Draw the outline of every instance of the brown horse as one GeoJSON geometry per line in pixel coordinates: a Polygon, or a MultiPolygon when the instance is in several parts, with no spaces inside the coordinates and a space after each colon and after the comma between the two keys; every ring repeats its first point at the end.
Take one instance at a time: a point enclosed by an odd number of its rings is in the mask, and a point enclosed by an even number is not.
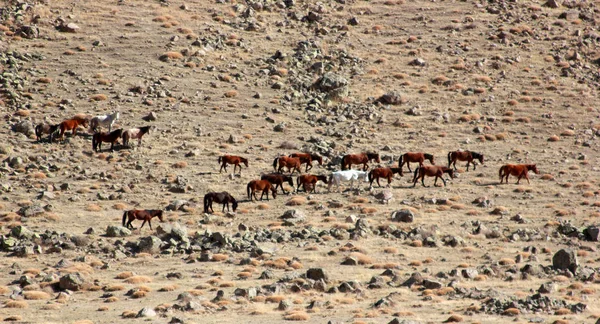
{"type": "Polygon", "coordinates": [[[290,157],[299,158],[301,164],[306,164],[306,167],[305,172],[308,172],[308,170],[312,169],[312,161],[318,161],[319,165],[322,165],[324,159],[320,156],[315,154],[305,153],[294,153],[288,156],[290,157]]]}
{"type": "Polygon", "coordinates": [[[476,165],[474,161],[477,158],[482,165],[484,162],[484,155],[479,153],[468,151],[454,151],[448,153],[448,166],[449,168],[453,162],[454,166],[454,170],[457,170],[456,165],[456,161],[467,161],[467,172],[469,169],[469,164],[473,164],[474,171],[476,169],[476,165]]]}
{"type": "Polygon", "coordinates": [[[298,173],[301,173],[300,169],[301,167],[301,163],[300,158],[289,157],[283,156],[279,156],[281,157],[276,157],[273,162],[273,168],[277,170],[277,172],[281,173],[284,167],[288,167],[288,172],[294,173],[294,171],[298,171],[298,173]],[[277,165],[279,165],[278,169],[277,165]]]}
{"type": "Polygon", "coordinates": [[[423,163],[426,159],[429,160],[432,165],[434,165],[434,156],[431,154],[419,152],[408,152],[401,156],[400,155],[399,164],[399,168],[402,168],[405,163],[407,165],[409,172],[413,172],[410,168],[410,162],[412,162],[419,163],[419,167],[423,167],[423,163]]]}
{"type": "Polygon", "coordinates": [[[265,180],[254,180],[249,182],[247,186],[247,190],[248,198],[252,201],[253,196],[255,200],[259,200],[256,196],[256,191],[261,191],[262,193],[260,199],[263,200],[263,196],[266,194],[267,201],[269,200],[268,195],[269,197],[269,189],[272,193],[273,199],[277,198],[276,197],[276,190],[269,181],[265,180]]]}
{"type": "Polygon", "coordinates": [[[278,174],[279,173],[274,173],[272,174],[262,175],[260,180],[266,180],[270,182],[271,184],[275,185],[275,189],[277,189],[277,187],[280,187],[283,193],[287,194],[283,187],[283,183],[286,182],[293,188],[294,186],[292,177],[288,175],[278,174]]]}
{"type": "Polygon", "coordinates": [[[452,179],[454,176],[454,171],[450,168],[443,166],[429,165],[431,166],[425,166],[416,168],[414,172],[413,187],[415,187],[418,180],[420,178],[423,186],[426,187],[424,183],[424,177],[427,176],[431,177],[435,177],[434,186],[436,186],[438,177],[442,180],[446,187],[446,182],[443,178],[443,173],[448,173],[452,179]]]}
{"type": "Polygon", "coordinates": [[[241,170],[242,168],[240,164],[243,163],[247,168],[248,166],[248,160],[245,158],[239,156],[227,155],[223,155],[225,156],[220,156],[218,159],[218,163],[221,163],[220,174],[223,169],[227,172],[226,168],[227,164],[233,164],[234,168],[233,173],[235,173],[236,167],[239,167],[240,171],[240,175],[241,174],[241,170]]]}
{"type": "Polygon", "coordinates": [[[520,180],[524,177],[530,185],[530,181],[528,175],[528,171],[532,171],[537,174],[539,173],[538,168],[537,170],[536,164],[506,164],[501,167],[499,171],[500,183],[503,184],[503,178],[505,178],[507,184],[509,175],[517,176],[518,178],[516,184],[519,184],[520,180]]]}
{"type": "Polygon", "coordinates": [[[129,140],[132,139],[138,139],[138,146],[141,146],[142,137],[147,133],[148,133],[151,127],[152,126],[145,126],[143,127],[135,128],[127,130],[122,133],[122,136],[123,146],[129,147],[129,140]]]}
{"type": "Polygon", "coordinates": [[[390,185],[394,174],[400,174],[400,176],[403,176],[402,168],[390,168],[384,167],[386,168],[376,168],[370,171],[368,175],[369,183],[370,181],[370,184],[371,188],[375,179],[379,187],[381,187],[379,180],[381,178],[387,178],[388,182],[388,188],[390,185]]]}
{"type": "Polygon", "coordinates": [[[307,174],[309,175],[300,175],[297,179],[297,187],[296,191],[299,191],[300,185],[302,185],[305,192],[309,192],[309,193],[312,192],[316,193],[316,184],[319,180],[326,184],[328,183],[327,176],[323,175],[313,175],[307,174]],[[312,189],[310,192],[308,191],[308,187],[312,189]]]}
{"type": "Polygon", "coordinates": [[[152,231],[151,220],[154,217],[158,217],[161,222],[164,222],[163,217],[163,210],[129,210],[124,212],[122,219],[122,224],[124,227],[133,229],[132,222],[137,219],[139,220],[143,220],[142,227],[141,225],[140,229],[144,226],[147,221],[152,231]],[[127,218],[128,222],[126,223],[127,218]]]}
{"type": "Polygon", "coordinates": [[[69,130],[72,130],[72,133],[73,137],[76,133],[76,129],[80,126],[87,127],[88,123],[88,119],[81,117],[76,117],[66,120],[61,123],[60,124],[60,136],[61,140],[64,139],[64,133],[69,130]]]}
{"type": "Polygon", "coordinates": [[[49,134],[49,143],[52,143],[54,137],[60,128],[60,124],[52,125],[45,123],[39,123],[35,128],[36,137],[38,142],[41,142],[43,134],[49,134]]]}
{"type": "Polygon", "coordinates": [[[109,133],[104,132],[98,133],[94,133],[94,134],[92,138],[92,144],[93,150],[97,152],[102,150],[101,148],[102,142],[112,143],[111,144],[111,149],[110,147],[111,152],[114,148],[114,145],[121,137],[123,131],[122,129],[118,129],[109,133]]]}
{"type": "Polygon", "coordinates": [[[343,156],[341,163],[341,170],[351,169],[352,164],[363,164],[363,171],[367,171],[369,167],[367,163],[374,159],[378,163],[382,162],[381,161],[378,153],[362,153],[360,154],[350,154],[343,156]]]}
{"type": "Polygon", "coordinates": [[[218,193],[214,192],[208,192],[204,197],[204,213],[214,213],[212,206],[213,202],[222,203],[223,207],[222,212],[224,212],[226,206],[229,212],[229,204],[231,201],[232,205],[233,212],[235,212],[238,206],[238,202],[236,201],[234,197],[227,192],[222,192],[218,193]]]}

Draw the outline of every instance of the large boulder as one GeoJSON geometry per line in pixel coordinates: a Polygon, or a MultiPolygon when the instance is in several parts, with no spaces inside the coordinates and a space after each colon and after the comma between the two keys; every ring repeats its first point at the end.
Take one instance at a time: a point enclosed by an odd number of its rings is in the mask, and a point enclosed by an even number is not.
{"type": "Polygon", "coordinates": [[[115,226],[111,225],[107,227],[106,232],[106,236],[111,237],[123,237],[131,235],[131,230],[121,226],[115,226]]]}
{"type": "Polygon", "coordinates": [[[77,291],[80,290],[85,282],[84,278],[80,273],[76,272],[77,273],[72,273],[65,275],[64,276],[60,278],[59,285],[60,289],[65,290],[77,291]]]}
{"type": "Polygon", "coordinates": [[[334,73],[328,72],[322,76],[313,84],[313,88],[319,91],[324,92],[333,97],[343,97],[348,95],[349,88],[349,84],[348,80],[341,76],[334,73]]]}
{"type": "Polygon", "coordinates": [[[416,215],[411,210],[407,209],[401,209],[396,211],[392,212],[391,217],[392,221],[409,223],[413,222],[416,215]]]}
{"type": "Polygon", "coordinates": [[[307,279],[311,279],[316,281],[323,280],[328,283],[329,278],[327,274],[324,269],[320,268],[309,268],[306,273],[306,277],[307,279]]]}
{"type": "Polygon", "coordinates": [[[33,238],[34,234],[32,231],[21,225],[19,225],[11,229],[10,235],[17,238],[22,239],[29,239],[33,238]]]}
{"type": "Polygon", "coordinates": [[[33,125],[30,121],[26,120],[24,120],[12,125],[11,129],[14,132],[25,134],[26,136],[30,136],[34,134],[35,134],[34,126],[33,125]]]}
{"type": "Polygon", "coordinates": [[[284,225],[289,226],[293,226],[303,222],[307,219],[303,212],[300,211],[295,209],[290,209],[292,210],[288,210],[279,218],[284,221],[284,225]]]}
{"type": "Polygon", "coordinates": [[[555,253],[552,260],[554,268],[560,270],[568,270],[575,274],[579,264],[575,251],[571,249],[562,249],[555,253]]]}
{"type": "Polygon", "coordinates": [[[141,238],[139,244],[138,242],[138,247],[141,253],[142,252],[153,254],[159,253],[162,242],[159,237],[153,236],[149,236],[147,237],[141,238]]]}

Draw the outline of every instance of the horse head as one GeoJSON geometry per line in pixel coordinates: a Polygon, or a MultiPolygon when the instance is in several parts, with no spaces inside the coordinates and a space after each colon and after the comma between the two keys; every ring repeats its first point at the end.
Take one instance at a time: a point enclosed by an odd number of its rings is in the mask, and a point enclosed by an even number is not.
{"type": "Polygon", "coordinates": [[[364,171],[357,171],[357,180],[360,179],[364,179],[365,182],[368,182],[368,172],[364,171]]]}
{"type": "Polygon", "coordinates": [[[369,160],[374,160],[378,163],[381,163],[380,157],[378,153],[367,153],[367,156],[369,160]]]}
{"type": "Polygon", "coordinates": [[[443,167],[443,171],[444,173],[448,173],[451,179],[454,179],[454,170],[451,168],[443,167]]]}
{"type": "Polygon", "coordinates": [[[276,190],[275,186],[271,186],[271,188],[270,188],[272,193],[273,199],[275,199],[277,194],[277,188],[276,190]]]}
{"type": "Polygon", "coordinates": [[[161,222],[164,222],[163,215],[163,211],[161,210],[154,210],[155,214],[152,216],[154,216],[158,217],[161,222]]]}
{"type": "Polygon", "coordinates": [[[238,202],[235,199],[231,198],[233,199],[232,204],[232,208],[234,212],[235,212],[238,206],[238,202]]]}
{"type": "Polygon", "coordinates": [[[434,162],[434,156],[432,154],[428,154],[426,153],[425,152],[424,157],[429,160],[432,165],[436,164],[434,162]]]}
{"type": "Polygon", "coordinates": [[[240,159],[244,164],[247,168],[248,166],[248,159],[244,158],[240,158],[240,159]]]}
{"type": "Polygon", "coordinates": [[[318,161],[319,165],[322,165],[323,164],[323,160],[322,156],[320,156],[315,154],[311,154],[311,159],[318,161]]]}
{"type": "Polygon", "coordinates": [[[288,182],[287,183],[291,186],[294,187],[293,180],[294,179],[290,176],[286,175],[287,176],[283,176],[283,180],[288,182]]]}
{"type": "Polygon", "coordinates": [[[319,175],[318,174],[317,179],[320,180],[326,184],[328,184],[328,181],[327,176],[323,175],[319,175]]]}
{"type": "Polygon", "coordinates": [[[478,159],[481,164],[484,164],[484,156],[483,154],[475,153],[474,152],[474,157],[478,159]]]}
{"type": "Polygon", "coordinates": [[[526,166],[529,171],[533,171],[535,174],[539,174],[539,172],[537,168],[536,164],[531,164],[526,166]]]}

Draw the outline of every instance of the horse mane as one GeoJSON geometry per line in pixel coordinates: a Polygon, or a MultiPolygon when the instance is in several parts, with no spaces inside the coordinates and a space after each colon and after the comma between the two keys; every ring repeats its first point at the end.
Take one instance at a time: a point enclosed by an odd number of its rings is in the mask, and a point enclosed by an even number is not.
{"type": "Polygon", "coordinates": [[[152,126],[145,126],[143,127],[139,127],[141,133],[145,134],[145,133],[149,132],[149,131],[151,127],[152,126]]]}
{"type": "Polygon", "coordinates": [[[427,159],[433,159],[433,155],[428,153],[424,153],[424,157],[427,159]]]}

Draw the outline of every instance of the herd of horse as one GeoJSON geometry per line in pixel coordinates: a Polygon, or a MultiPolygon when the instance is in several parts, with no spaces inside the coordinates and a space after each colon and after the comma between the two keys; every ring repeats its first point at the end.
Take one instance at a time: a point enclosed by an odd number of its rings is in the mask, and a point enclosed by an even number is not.
{"type": "MultiPolygon", "coordinates": [[[[484,154],[470,151],[453,151],[448,153],[448,166],[435,165],[433,154],[418,152],[409,152],[400,156],[397,167],[380,167],[369,170],[369,162],[373,161],[382,163],[378,153],[347,154],[341,158],[341,170],[332,172],[329,176],[323,175],[301,174],[302,165],[306,164],[305,172],[312,169],[314,160],[323,165],[323,158],[317,154],[299,153],[294,153],[288,156],[279,156],[275,158],[272,165],[276,173],[265,174],[259,179],[250,181],[246,187],[248,200],[269,200],[269,192],[274,200],[279,187],[284,194],[288,194],[282,185],[288,183],[296,192],[300,192],[300,186],[307,193],[316,193],[317,182],[320,181],[328,185],[329,192],[334,185],[338,191],[342,182],[349,182],[352,189],[355,181],[369,182],[371,188],[374,182],[381,188],[380,179],[387,179],[387,186],[390,186],[394,175],[398,174],[403,177],[403,168],[405,164],[409,172],[413,172],[410,167],[410,163],[418,163],[418,167],[414,171],[412,181],[414,188],[419,180],[425,188],[425,177],[435,177],[434,186],[437,186],[438,178],[442,180],[444,187],[447,184],[443,174],[447,174],[454,179],[454,173],[457,169],[456,163],[460,161],[467,162],[466,167],[468,172],[471,165],[476,170],[477,162],[484,165],[484,154]],[[298,172],[300,175],[296,179],[296,186],[294,186],[293,177],[294,172],[298,172]],[[362,170],[352,169],[352,165],[362,165],[362,170]],[[432,165],[423,165],[427,159],[432,165]],[[284,174],[286,167],[289,174],[284,174]],[[260,192],[260,198],[256,196],[260,192]]],[[[499,170],[500,183],[507,182],[510,175],[517,177],[517,185],[523,177],[529,182],[528,171],[539,173],[535,164],[505,164],[499,170]]],[[[224,204],[222,211],[228,210],[231,202],[234,213],[239,203],[227,192],[210,192],[204,196],[204,213],[212,213],[212,202],[224,204]]],[[[248,169],[248,159],[238,156],[228,155],[218,157],[218,162],[221,166],[220,171],[226,170],[227,165],[234,165],[234,172],[238,168],[241,175],[242,163],[248,169]]]]}
{"type": "Polygon", "coordinates": [[[138,139],[138,146],[140,146],[142,138],[145,134],[149,133],[151,126],[132,128],[127,130],[119,129],[112,131],[113,124],[120,118],[119,112],[115,112],[107,115],[100,115],[90,118],[81,115],[77,115],[72,118],[65,120],[58,124],[41,123],[35,126],[35,130],[37,141],[41,142],[44,136],[48,134],[48,142],[51,143],[56,139],[64,140],[64,136],[66,132],[71,131],[71,135],[75,136],[79,127],[88,127],[92,134],[92,149],[96,152],[102,151],[102,143],[111,143],[110,151],[114,150],[114,146],[118,143],[119,139],[122,139],[122,147],[130,147],[129,142],[132,139],[138,139]],[[109,132],[103,132],[99,131],[99,127],[107,127],[109,132]]]}

